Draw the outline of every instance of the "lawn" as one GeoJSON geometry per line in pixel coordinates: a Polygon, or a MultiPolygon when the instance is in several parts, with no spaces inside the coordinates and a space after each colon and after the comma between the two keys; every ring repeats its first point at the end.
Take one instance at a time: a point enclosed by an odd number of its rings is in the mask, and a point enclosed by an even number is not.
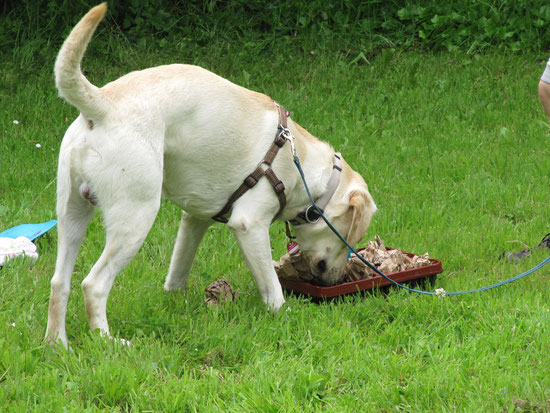
{"type": "MultiPolygon", "coordinates": [[[[132,341],[131,348],[89,332],[79,285],[103,249],[104,235],[100,212],[91,223],[73,277],[66,324],[72,353],[44,345],[50,279],[55,268],[56,230],[38,240],[40,259],[33,265],[15,260],[0,270],[0,411],[88,411],[353,412],[428,411],[491,412],[550,411],[550,269],[546,268],[518,282],[488,292],[444,299],[416,295],[397,290],[314,304],[307,299],[287,295],[288,310],[274,316],[266,312],[232,235],[221,223],[210,228],[198,252],[186,293],[166,293],[162,289],[179,220],[179,211],[166,200],[140,253],[116,280],[107,306],[112,334],[132,341]],[[236,301],[217,308],[206,307],[204,289],[212,280],[227,278],[240,293],[236,301]]],[[[517,265],[498,258],[503,252],[536,245],[550,229],[548,211],[550,176],[550,130],[537,96],[537,83],[547,57],[530,54],[479,54],[388,51],[356,61],[342,53],[309,52],[271,55],[226,54],[217,48],[192,61],[248,88],[268,94],[291,110],[293,119],[320,138],[331,143],[366,180],[379,209],[366,238],[379,234],[387,245],[438,258],[445,269],[432,287],[451,291],[476,288],[511,277],[543,260],[549,251],[540,251],[517,265]]],[[[53,57],[46,57],[46,64],[24,67],[8,61],[0,62],[0,230],[22,223],[55,219],[56,161],[63,133],[78,112],[58,97],[53,82],[53,57]]],[[[189,62],[182,49],[151,55],[128,46],[104,51],[93,47],[82,64],[92,82],[101,85],[129,71],[169,62],[189,62]]],[[[285,251],[284,225],[277,223],[272,226],[272,247],[275,260],[285,251]]]]}

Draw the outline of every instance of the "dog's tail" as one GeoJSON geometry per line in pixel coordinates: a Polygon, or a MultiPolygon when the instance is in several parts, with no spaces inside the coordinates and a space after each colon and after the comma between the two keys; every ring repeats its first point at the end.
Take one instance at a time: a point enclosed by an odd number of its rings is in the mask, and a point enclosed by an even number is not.
{"type": "Polygon", "coordinates": [[[89,11],[73,29],[68,37],[65,41],[57,57],[55,65],[55,75],[56,83],[60,96],[64,98],[81,112],[85,118],[91,120],[100,118],[108,111],[108,102],[101,92],[99,88],[90,83],[81,72],[80,64],[88,44],[99,23],[103,18],[107,9],[107,3],[102,3],[89,11]]]}

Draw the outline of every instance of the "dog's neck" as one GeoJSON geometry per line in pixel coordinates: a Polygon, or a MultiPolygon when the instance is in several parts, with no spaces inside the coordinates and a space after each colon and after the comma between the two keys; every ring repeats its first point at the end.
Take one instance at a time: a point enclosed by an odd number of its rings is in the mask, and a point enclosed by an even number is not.
{"type": "MultiPolygon", "coordinates": [[[[334,150],[326,143],[319,140],[311,135],[306,131],[299,127],[294,131],[296,151],[303,169],[305,178],[313,198],[317,199],[323,195],[327,189],[331,174],[333,170],[334,150]]],[[[295,218],[298,213],[311,204],[298,172],[293,163],[292,164],[293,171],[292,178],[288,177],[284,184],[288,186],[295,185],[300,189],[296,191],[288,191],[293,194],[287,198],[287,205],[280,219],[287,220],[295,218]]]]}

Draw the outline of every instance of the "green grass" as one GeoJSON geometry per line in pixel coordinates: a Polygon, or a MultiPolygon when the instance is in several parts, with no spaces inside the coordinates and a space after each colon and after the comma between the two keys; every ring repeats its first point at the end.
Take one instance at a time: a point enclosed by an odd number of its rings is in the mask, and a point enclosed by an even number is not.
{"type": "MultiPolygon", "coordinates": [[[[319,304],[291,296],[286,297],[292,311],[273,316],[266,312],[231,233],[221,225],[212,226],[199,250],[186,294],[166,294],[162,289],[179,220],[178,210],[166,201],[140,253],[119,276],[111,292],[108,309],[112,334],[132,340],[130,349],[89,332],[79,285],[103,249],[104,236],[100,213],[92,221],[76,267],[66,324],[73,352],[54,351],[43,343],[51,278],[55,261],[55,230],[38,241],[40,258],[32,267],[17,260],[0,270],[0,411],[219,411],[340,412],[375,411],[542,412],[550,410],[550,307],[549,270],[545,268],[520,282],[481,294],[440,299],[393,290],[387,295],[376,294],[319,304]],[[241,293],[237,301],[212,310],[204,304],[204,287],[218,278],[228,278],[241,293]]],[[[318,54],[261,56],[251,59],[246,55],[206,50],[200,64],[246,87],[264,92],[291,109],[293,118],[314,134],[334,145],[351,165],[364,176],[380,209],[367,235],[379,234],[387,245],[440,258],[445,270],[434,285],[450,291],[480,287],[519,273],[545,258],[544,251],[517,265],[497,260],[503,251],[523,248],[516,240],[535,246],[549,229],[548,205],[550,134],[535,88],[546,59],[529,55],[424,54],[386,51],[364,65],[351,64],[344,56],[318,54]]],[[[55,219],[56,159],[62,136],[77,112],[57,97],[50,65],[22,70],[7,62],[0,63],[0,230],[17,224],[55,219]]],[[[92,48],[83,65],[93,83],[103,84],[131,70],[182,59],[180,50],[170,55],[146,55],[126,49],[113,50],[113,60],[92,48]]],[[[275,259],[284,252],[285,237],[281,223],[272,228],[272,243],[275,259]]]]}

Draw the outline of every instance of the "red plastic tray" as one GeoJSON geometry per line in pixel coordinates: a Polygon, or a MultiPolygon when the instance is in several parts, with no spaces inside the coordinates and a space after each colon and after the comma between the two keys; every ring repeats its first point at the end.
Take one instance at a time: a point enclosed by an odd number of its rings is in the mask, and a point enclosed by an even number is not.
{"type": "MultiPolygon", "coordinates": [[[[333,286],[318,286],[305,281],[290,280],[279,278],[282,287],[287,290],[300,294],[307,295],[318,298],[329,298],[372,289],[393,284],[378,274],[371,278],[338,284],[333,286]]],[[[440,261],[435,259],[430,259],[431,264],[424,266],[403,271],[387,274],[386,275],[393,280],[400,283],[415,280],[419,280],[426,277],[434,276],[444,271],[440,261]]],[[[413,257],[415,254],[405,252],[409,257],[413,257]]],[[[363,250],[361,247],[358,251],[363,250]]]]}

